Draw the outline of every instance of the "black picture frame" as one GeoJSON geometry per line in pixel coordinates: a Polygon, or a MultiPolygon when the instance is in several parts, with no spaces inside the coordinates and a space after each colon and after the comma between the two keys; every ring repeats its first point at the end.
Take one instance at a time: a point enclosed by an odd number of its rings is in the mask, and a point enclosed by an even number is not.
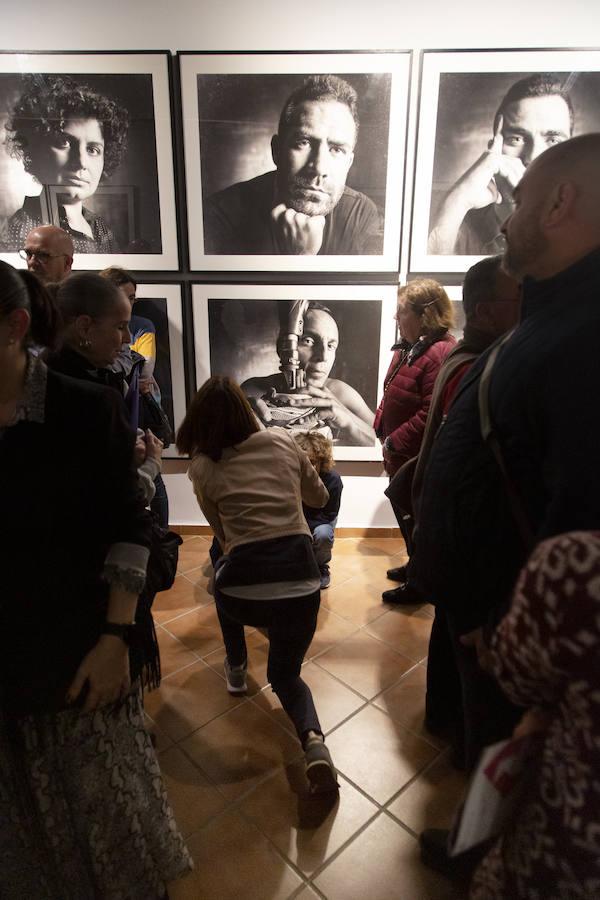
{"type": "Polygon", "coordinates": [[[113,264],[141,271],[175,271],[179,269],[171,104],[172,97],[171,54],[167,51],[56,52],[0,53],[0,258],[16,266],[23,265],[17,253],[29,229],[39,224],[56,224],[71,231],[75,245],[74,268],[97,270],[113,264]],[[111,126],[102,126],[101,135],[105,140],[103,169],[97,189],[89,190],[98,174],[70,156],[89,140],[89,133],[65,136],[64,130],[76,116],[78,89],[94,93],[93,105],[111,126]],[[76,184],[84,195],[79,219],[59,201],[69,193],[63,185],[73,186],[75,164],[79,175],[76,184]],[[37,131],[21,126],[31,120],[42,105],[48,117],[40,117],[37,131]],[[108,193],[113,191],[112,217],[104,218],[108,193]],[[47,88],[41,95],[36,92],[44,78],[47,88]],[[72,90],[76,100],[62,100],[72,90]],[[56,97],[54,107],[47,97],[56,97]],[[120,159],[113,172],[108,169],[120,159]],[[124,125],[124,112],[130,124],[124,125]],[[35,149],[33,156],[26,147],[35,149]]]}

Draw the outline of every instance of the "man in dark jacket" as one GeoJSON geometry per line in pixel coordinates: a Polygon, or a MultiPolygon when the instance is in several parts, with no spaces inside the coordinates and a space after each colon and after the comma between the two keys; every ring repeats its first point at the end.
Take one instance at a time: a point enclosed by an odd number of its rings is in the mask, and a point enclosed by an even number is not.
{"type": "Polygon", "coordinates": [[[533,538],[528,542],[518,527],[507,484],[487,443],[481,437],[478,394],[480,378],[489,354],[483,354],[465,378],[431,453],[421,496],[418,549],[414,563],[419,586],[445,612],[451,631],[461,677],[465,714],[467,765],[474,765],[482,746],[508,736],[521,713],[505,700],[491,678],[479,666],[473,645],[503,616],[518,573],[534,543],[567,530],[600,528],[600,422],[597,403],[600,381],[600,134],[587,134],[551,148],[532,163],[514,192],[516,208],[502,228],[508,244],[504,265],[515,277],[524,278],[522,323],[499,351],[489,384],[489,410],[511,485],[533,538]]]}

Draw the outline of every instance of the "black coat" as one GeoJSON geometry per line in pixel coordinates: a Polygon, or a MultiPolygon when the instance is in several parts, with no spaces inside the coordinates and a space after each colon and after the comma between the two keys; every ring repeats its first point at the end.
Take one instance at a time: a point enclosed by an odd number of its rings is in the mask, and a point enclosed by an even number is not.
{"type": "MultiPolygon", "coordinates": [[[[573,529],[600,529],[600,294],[600,249],[545,282],[526,281],[524,288],[523,322],[502,349],[492,372],[489,398],[491,415],[511,478],[537,541],[573,529]]],[[[485,352],[466,376],[433,446],[424,481],[414,567],[419,585],[436,603],[449,610],[465,632],[501,615],[528,551],[519,536],[507,498],[506,489],[497,464],[480,435],[478,399],[479,378],[488,356],[485,352]]]]}
{"type": "Polygon", "coordinates": [[[64,706],[64,694],[83,656],[97,641],[105,615],[108,588],[101,575],[107,551],[113,543],[123,542],[150,546],[150,520],[139,488],[133,458],[134,433],[124,419],[123,405],[114,391],[69,378],[48,370],[44,424],[23,421],[5,430],[0,443],[0,491],[3,524],[0,554],[2,589],[0,600],[0,686],[4,708],[17,713],[55,709],[64,706]]]}

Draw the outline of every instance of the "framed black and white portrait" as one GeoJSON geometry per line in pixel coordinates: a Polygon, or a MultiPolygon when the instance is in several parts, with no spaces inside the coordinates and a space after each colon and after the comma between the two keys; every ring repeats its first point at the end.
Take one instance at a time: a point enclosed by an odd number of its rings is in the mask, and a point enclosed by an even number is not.
{"type": "Polygon", "coordinates": [[[180,60],[190,263],[191,270],[356,271],[398,271],[410,64],[410,52],[373,54],[181,54],[180,60]]]}
{"type": "Polygon", "coordinates": [[[519,51],[468,51],[446,52],[426,51],[423,55],[418,139],[412,224],[410,268],[412,272],[464,272],[481,257],[504,251],[502,225],[512,210],[512,193],[529,163],[545,149],[572,136],[600,130],[600,51],[541,50],[519,51]]]}
{"type": "Polygon", "coordinates": [[[139,270],[176,270],[179,264],[175,204],[168,54],[138,53],[0,53],[0,256],[10,264],[24,265],[18,255],[30,230],[42,224],[55,224],[69,233],[74,243],[74,269],[100,269],[112,264],[139,270]]]}
{"type": "Polygon", "coordinates": [[[293,431],[318,429],[333,440],[337,460],[381,460],[381,449],[372,427],[395,334],[396,286],[270,285],[193,285],[193,310],[197,383],[199,387],[210,375],[228,375],[240,383],[260,419],[268,426],[277,425],[293,431]]]}
{"type": "MultiPolygon", "coordinates": [[[[144,369],[144,374],[150,375],[154,382],[152,389],[155,397],[168,417],[174,433],[182,422],[186,411],[186,383],[185,379],[182,300],[181,286],[177,284],[162,284],[138,283],[131,322],[132,347],[147,357],[148,367],[144,369]]],[[[177,450],[173,444],[162,452],[164,457],[178,457],[177,450]]]]}

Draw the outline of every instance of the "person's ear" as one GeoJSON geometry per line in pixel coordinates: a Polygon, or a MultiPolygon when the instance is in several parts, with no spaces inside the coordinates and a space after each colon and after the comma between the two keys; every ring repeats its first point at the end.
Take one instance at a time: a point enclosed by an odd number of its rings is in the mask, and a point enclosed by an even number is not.
{"type": "Polygon", "coordinates": [[[278,167],[280,154],[280,143],[278,134],[274,134],[271,139],[271,149],[272,157],[276,167],[278,167]]]}
{"type": "Polygon", "coordinates": [[[89,336],[89,332],[93,322],[92,316],[83,314],[76,317],[74,324],[76,335],[81,340],[87,340],[89,336]]]}
{"type": "Polygon", "coordinates": [[[30,325],[31,319],[29,312],[25,309],[20,308],[12,311],[7,318],[9,329],[9,344],[21,344],[27,333],[30,325]]]}
{"type": "Polygon", "coordinates": [[[73,262],[73,257],[71,256],[65,256],[65,276],[71,273],[73,262]]]}
{"type": "Polygon", "coordinates": [[[573,210],[577,197],[577,190],[575,184],[571,181],[566,181],[557,184],[551,191],[544,216],[544,225],[549,228],[555,228],[563,224],[570,216],[573,210]]]}
{"type": "Polygon", "coordinates": [[[349,154],[348,160],[347,171],[349,170],[353,163],[354,159],[354,152],[353,152],[349,154]]]}

